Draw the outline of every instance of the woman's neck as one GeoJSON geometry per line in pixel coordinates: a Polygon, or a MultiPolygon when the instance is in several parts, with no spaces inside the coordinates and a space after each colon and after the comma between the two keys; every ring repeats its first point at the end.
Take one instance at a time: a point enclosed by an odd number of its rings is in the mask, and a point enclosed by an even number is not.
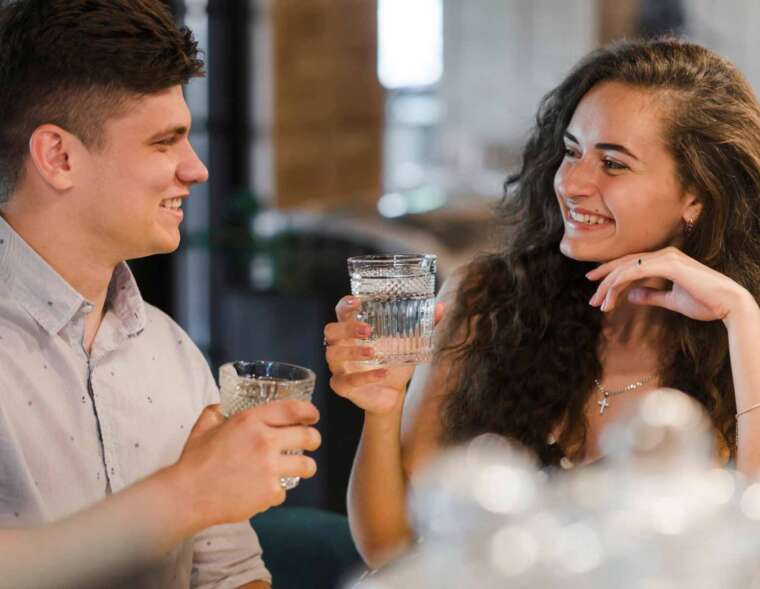
{"type": "Polygon", "coordinates": [[[667,311],[658,307],[635,305],[622,298],[614,309],[604,315],[599,346],[599,356],[603,369],[603,376],[618,375],[624,379],[634,375],[648,375],[658,371],[663,351],[663,333],[667,311]]]}

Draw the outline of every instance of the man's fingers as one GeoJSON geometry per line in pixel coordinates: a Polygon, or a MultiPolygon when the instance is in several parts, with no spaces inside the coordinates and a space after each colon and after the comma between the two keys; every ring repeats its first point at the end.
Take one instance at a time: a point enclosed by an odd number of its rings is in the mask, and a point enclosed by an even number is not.
{"type": "Polygon", "coordinates": [[[311,478],[317,473],[317,465],[314,459],[310,457],[298,454],[282,454],[278,469],[282,477],[290,477],[311,478]]]}
{"type": "Polygon", "coordinates": [[[232,418],[257,420],[267,425],[277,427],[294,425],[298,424],[309,425],[316,424],[319,420],[319,412],[313,404],[307,401],[295,400],[280,400],[257,406],[237,414],[232,418]]]}
{"type": "Polygon", "coordinates": [[[319,448],[321,444],[321,435],[315,428],[302,426],[292,426],[288,427],[282,427],[274,429],[274,445],[281,450],[300,450],[313,451],[319,448]]]}
{"type": "Polygon", "coordinates": [[[196,421],[189,435],[190,439],[201,435],[213,429],[223,423],[225,419],[221,412],[219,404],[206,406],[196,421]]]}

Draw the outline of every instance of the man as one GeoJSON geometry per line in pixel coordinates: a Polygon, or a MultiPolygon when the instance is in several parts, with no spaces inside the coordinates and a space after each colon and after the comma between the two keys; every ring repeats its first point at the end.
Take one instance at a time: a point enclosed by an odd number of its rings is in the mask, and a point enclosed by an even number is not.
{"type": "Polygon", "coordinates": [[[248,451],[256,451],[256,441],[269,427],[300,420],[311,424],[318,415],[312,405],[298,401],[287,401],[261,406],[225,421],[216,405],[206,408],[193,429],[180,458],[176,463],[72,516],[47,525],[30,528],[0,530],[0,568],[3,587],[33,587],[37,589],[84,589],[109,586],[150,567],[177,544],[210,525],[239,521],[265,509],[272,503],[271,491],[257,482],[266,477],[259,461],[249,459],[248,451]]]}
{"type": "MultiPolygon", "coordinates": [[[[194,422],[205,406],[218,402],[218,392],[203,357],[181,329],[160,311],[144,303],[124,260],[175,250],[180,240],[181,207],[193,184],[205,181],[208,173],[189,145],[190,116],[180,86],[203,71],[191,33],[175,26],[169,13],[158,0],[26,0],[7,3],[0,11],[0,322],[0,527],[18,528],[61,519],[116,493],[177,460],[194,422]]],[[[265,587],[270,582],[255,535],[246,521],[210,528],[172,550],[162,562],[130,585],[144,587],[265,587]]],[[[240,458],[256,462],[262,475],[248,488],[229,488],[232,502],[251,492],[261,496],[260,508],[283,501],[280,476],[311,476],[316,469],[311,458],[282,455],[282,449],[313,449],[319,444],[317,431],[303,425],[314,422],[315,413],[300,409],[273,416],[255,411],[229,425],[249,430],[250,443],[240,458]]]]}

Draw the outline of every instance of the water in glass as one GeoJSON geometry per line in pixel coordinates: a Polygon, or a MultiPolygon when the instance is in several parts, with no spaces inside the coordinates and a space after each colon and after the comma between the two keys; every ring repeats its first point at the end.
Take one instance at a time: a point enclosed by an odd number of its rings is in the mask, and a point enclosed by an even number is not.
{"type": "Polygon", "coordinates": [[[352,294],[361,299],[361,309],[357,318],[372,326],[370,341],[375,349],[376,357],[370,364],[416,364],[430,361],[433,352],[432,340],[435,299],[435,256],[423,255],[398,255],[394,256],[370,256],[348,259],[352,294]]]}

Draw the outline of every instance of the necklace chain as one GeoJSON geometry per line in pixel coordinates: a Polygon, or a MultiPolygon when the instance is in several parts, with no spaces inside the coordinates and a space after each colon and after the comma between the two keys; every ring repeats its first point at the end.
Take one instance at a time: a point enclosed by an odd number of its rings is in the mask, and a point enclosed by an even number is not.
{"type": "Polygon", "coordinates": [[[598,379],[594,379],[594,383],[597,389],[602,394],[602,399],[596,403],[600,406],[600,415],[603,415],[605,410],[610,404],[610,397],[616,396],[642,387],[656,378],[657,374],[651,374],[642,379],[629,384],[620,389],[614,390],[610,390],[605,388],[598,379]]]}

